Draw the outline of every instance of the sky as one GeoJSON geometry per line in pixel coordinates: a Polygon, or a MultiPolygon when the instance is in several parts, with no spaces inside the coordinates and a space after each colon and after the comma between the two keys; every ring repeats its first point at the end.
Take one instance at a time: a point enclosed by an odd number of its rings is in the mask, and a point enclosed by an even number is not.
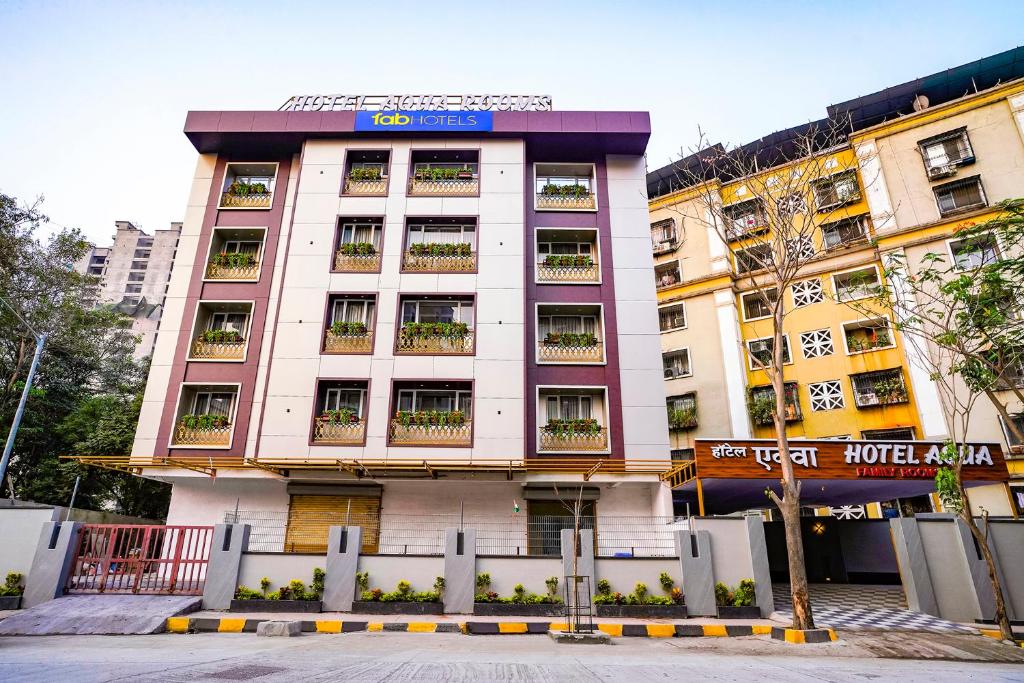
{"type": "Polygon", "coordinates": [[[96,244],[109,244],[116,220],[130,220],[150,232],[182,219],[197,155],[181,131],[187,110],[276,109],[291,95],[302,93],[485,93],[550,94],[557,110],[650,110],[653,132],[648,149],[648,168],[660,168],[697,144],[699,129],[713,142],[739,144],[824,115],[826,106],[1024,44],[1024,0],[807,2],[791,0],[561,2],[522,0],[459,2],[380,0],[376,2],[222,1],[214,3],[133,1],[120,3],[0,0],[0,85],[7,94],[0,116],[0,191],[26,202],[44,196],[43,210],[55,226],[79,227],[96,244]]]}

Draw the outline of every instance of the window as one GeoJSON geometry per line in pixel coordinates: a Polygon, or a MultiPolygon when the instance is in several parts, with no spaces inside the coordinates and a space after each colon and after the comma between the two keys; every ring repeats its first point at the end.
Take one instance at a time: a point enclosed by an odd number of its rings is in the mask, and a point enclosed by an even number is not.
{"type": "Polygon", "coordinates": [[[596,335],[598,326],[596,316],[592,315],[539,315],[538,320],[538,337],[543,340],[548,334],[559,335],[565,333],[574,334],[587,333],[596,335]]]}
{"type": "Polygon", "coordinates": [[[764,212],[759,199],[753,199],[747,201],[723,207],[722,212],[726,222],[725,231],[729,240],[739,239],[764,227],[765,223],[764,212]]]}
{"type": "MultiPolygon", "coordinates": [[[[747,346],[751,370],[762,369],[771,366],[773,359],[774,338],[769,337],[767,338],[755,339],[747,341],[747,346]]],[[[783,358],[783,364],[788,364],[792,362],[788,338],[788,336],[784,335],[782,352],[783,358]]]]}
{"type": "Polygon", "coordinates": [[[460,244],[469,243],[473,249],[475,243],[476,225],[410,224],[408,232],[408,245],[419,244],[460,244]]]}
{"type": "Polygon", "coordinates": [[[593,397],[586,395],[559,395],[546,397],[546,420],[566,420],[587,419],[596,418],[593,409],[593,397]]]}
{"type": "Polygon", "coordinates": [[[102,265],[106,262],[106,257],[102,255],[92,255],[90,262],[91,265],[102,265]]]}
{"type": "Polygon", "coordinates": [[[843,323],[843,332],[846,346],[847,354],[860,353],[882,349],[895,347],[894,338],[889,326],[889,321],[885,318],[876,318],[874,319],[843,323]]]}
{"type": "Polygon", "coordinates": [[[365,299],[342,299],[335,299],[332,306],[330,324],[338,322],[361,322],[370,327],[372,324],[375,306],[374,301],[365,299]]]}
{"type": "Polygon", "coordinates": [[[745,321],[752,321],[772,316],[772,308],[778,297],[778,290],[774,288],[766,290],[753,292],[741,295],[742,305],[745,321]]]}
{"type": "Polygon", "coordinates": [[[834,348],[830,328],[823,329],[806,332],[800,334],[800,341],[802,352],[805,358],[815,358],[830,355],[834,352],[834,348]]]}
{"type": "Polygon", "coordinates": [[[796,262],[809,260],[814,258],[816,254],[816,249],[813,240],[810,236],[805,236],[786,240],[788,258],[796,262]]]}
{"type": "Polygon", "coordinates": [[[769,244],[763,244],[735,251],[736,272],[740,274],[763,269],[769,267],[773,262],[773,257],[772,246],[769,244]]]}
{"type": "Polygon", "coordinates": [[[148,261],[132,261],[131,266],[131,270],[146,270],[148,265],[148,261]]]}
{"type": "Polygon", "coordinates": [[[825,223],[820,226],[823,238],[823,245],[826,250],[857,243],[868,240],[867,216],[856,216],[832,222],[825,223]]]}
{"type": "Polygon", "coordinates": [[[905,440],[909,441],[914,439],[914,429],[911,427],[895,428],[875,430],[862,430],[862,437],[865,440],[878,441],[900,441],[905,440]]]}
{"type": "Polygon", "coordinates": [[[697,408],[696,393],[689,393],[684,395],[668,397],[666,401],[667,412],[670,429],[684,430],[693,428],[697,426],[697,408]]]}
{"type": "Polygon", "coordinates": [[[191,415],[202,415],[206,414],[230,417],[234,394],[229,392],[196,392],[193,399],[191,415]]]}
{"type": "Polygon", "coordinates": [[[666,401],[668,409],[677,411],[688,410],[696,410],[696,393],[689,393],[684,395],[668,397],[666,401]]]}
{"type": "Polygon", "coordinates": [[[593,244],[588,242],[538,242],[538,248],[539,260],[542,264],[548,254],[560,255],[589,255],[593,257],[593,244]]]}
{"type": "MultiPolygon", "coordinates": [[[[774,389],[770,384],[750,388],[750,395],[752,406],[751,417],[757,426],[771,426],[773,422],[773,417],[775,397],[774,389]]],[[[802,419],[802,413],[799,398],[799,392],[797,383],[787,381],[784,385],[785,407],[785,421],[798,421],[802,419]]]]}
{"type": "Polygon", "coordinates": [[[849,203],[859,200],[861,196],[860,188],[857,180],[856,171],[851,169],[833,175],[827,178],[818,180],[812,183],[812,189],[814,194],[817,211],[826,212],[849,203]]]}
{"type": "Polygon", "coordinates": [[[841,409],[845,407],[841,383],[839,380],[830,380],[818,383],[812,383],[808,385],[809,392],[812,411],[824,411],[837,409],[841,409]]]}
{"type": "Polygon", "coordinates": [[[808,208],[805,198],[799,193],[792,193],[779,198],[776,204],[778,211],[781,216],[792,216],[796,214],[806,213],[808,208]]]}
{"type": "Polygon", "coordinates": [[[986,206],[987,202],[979,176],[974,176],[958,180],[933,188],[940,215],[945,216],[986,206]]]}
{"type": "Polygon", "coordinates": [[[471,414],[471,395],[470,391],[454,390],[432,390],[404,389],[399,391],[398,398],[398,411],[434,411],[447,412],[458,410],[464,413],[468,419],[471,414]]]}
{"type": "Polygon", "coordinates": [[[659,324],[661,332],[685,328],[687,324],[685,308],[685,304],[679,304],[663,307],[659,309],[659,324]]]}
{"type": "Polygon", "coordinates": [[[261,243],[257,241],[249,241],[227,240],[221,248],[221,253],[236,253],[257,255],[260,249],[261,243]]]}
{"type": "Polygon", "coordinates": [[[344,408],[348,408],[354,411],[358,417],[363,418],[363,408],[365,389],[330,387],[324,393],[324,397],[321,408],[323,412],[337,410],[344,408]]]}
{"type": "Polygon", "coordinates": [[[900,367],[886,370],[856,374],[851,376],[856,404],[858,408],[890,405],[908,402],[909,398],[900,367]]]}
{"type": "Polygon", "coordinates": [[[248,315],[244,313],[238,313],[216,312],[211,315],[208,322],[208,330],[218,330],[233,331],[244,335],[248,315]]]}
{"type": "Polygon", "coordinates": [[[133,258],[140,259],[146,259],[150,258],[150,253],[151,253],[149,249],[136,249],[133,258]]]}
{"type": "Polygon", "coordinates": [[[145,279],[145,273],[131,272],[128,275],[128,282],[143,282],[145,279]]]}
{"type": "Polygon", "coordinates": [[[89,269],[89,274],[92,275],[98,276],[102,275],[103,271],[103,266],[91,266],[89,269]]]}
{"type": "Polygon", "coordinates": [[[137,242],[137,248],[151,248],[153,245],[153,237],[140,237],[137,242]]]}
{"type": "Polygon", "coordinates": [[[675,246],[676,237],[675,230],[675,220],[670,218],[651,224],[651,235],[653,250],[657,253],[669,250],[675,246]]]}
{"type": "Polygon", "coordinates": [[[920,141],[918,145],[923,158],[926,170],[930,178],[939,178],[954,174],[958,166],[974,162],[974,154],[965,128],[960,128],[920,141]]]}
{"type": "Polygon", "coordinates": [[[664,353],[663,356],[664,379],[672,379],[691,376],[692,372],[691,369],[689,349],[683,349],[664,353]]]}
{"type": "Polygon", "coordinates": [[[379,251],[381,247],[381,240],[382,226],[378,219],[377,221],[342,221],[339,237],[339,246],[352,243],[369,243],[373,245],[375,250],[379,251]]]}
{"type": "MultiPolygon", "coordinates": [[[[1024,453],[1024,441],[1017,437],[1003,418],[1000,416],[1000,422],[1006,442],[1010,448],[1011,453],[1024,453]]],[[[1018,432],[1024,433],[1024,413],[1019,413],[1011,416],[1011,420],[1018,432]]]]}
{"type": "Polygon", "coordinates": [[[842,301],[865,298],[876,295],[879,284],[879,278],[877,270],[873,267],[869,267],[858,270],[835,274],[832,277],[837,300],[842,301]]]}
{"type": "Polygon", "coordinates": [[[656,285],[658,289],[669,287],[679,283],[681,280],[681,275],[678,261],[673,261],[663,264],[659,264],[655,265],[656,285]]]}
{"type": "Polygon", "coordinates": [[[473,325],[473,302],[465,300],[436,300],[432,301],[403,301],[402,306],[402,323],[417,322],[462,322],[468,325],[473,325]]]}
{"type": "Polygon", "coordinates": [[[125,286],[125,293],[132,294],[138,294],[142,292],[142,284],[130,284],[125,286]]]}
{"type": "Polygon", "coordinates": [[[794,283],[791,287],[794,307],[802,307],[820,302],[824,300],[824,296],[820,278],[815,278],[794,283]]]}
{"type": "Polygon", "coordinates": [[[949,249],[957,270],[973,270],[998,261],[1001,257],[996,237],[993,233],[985,233],[976,236],[948,241],[949,249]]]}

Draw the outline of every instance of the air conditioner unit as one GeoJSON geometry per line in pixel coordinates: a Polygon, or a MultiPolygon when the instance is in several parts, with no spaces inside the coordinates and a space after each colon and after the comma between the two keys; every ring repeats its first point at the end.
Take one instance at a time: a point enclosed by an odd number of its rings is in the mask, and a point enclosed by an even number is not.
{"type": "Polygon", "coordinates": [[[949,177],[955,175],[957,172],[957,166],[950,164],[929,167],[928,172],[929,178],[933,179],[949,177]]]}

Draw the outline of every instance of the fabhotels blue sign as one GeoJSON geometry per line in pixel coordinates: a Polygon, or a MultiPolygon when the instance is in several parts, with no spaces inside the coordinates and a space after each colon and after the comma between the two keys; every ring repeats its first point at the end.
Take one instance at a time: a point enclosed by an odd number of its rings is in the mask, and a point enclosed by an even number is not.
{"type": "Polygon", "coordinates": [[[491,131],[493,123],[491,111],[356,111],[355,131],[388,131],[395,132],[418,131],[444,131],[448,132],[467,131],[491,131]]]}

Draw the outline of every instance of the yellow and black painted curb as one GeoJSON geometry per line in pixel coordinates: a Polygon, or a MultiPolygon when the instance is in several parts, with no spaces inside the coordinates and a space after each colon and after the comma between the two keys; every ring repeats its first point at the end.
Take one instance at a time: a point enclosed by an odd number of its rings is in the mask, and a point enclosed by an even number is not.
{"type": "MultiPolygon", "coordinates": [[[[567,630],[568,626],[563,622],[393,622],[376,622],[329,620],[301,620],[301,628],[304,633],[344,633],[361,632],[462,633],[472,635],[544,634],[551,630],[567,630]]],[[[594,627],[612,637],[637,637],[660,638],[687,637],[736,637],[771,634],[772,627],[767,625],[631,624],[598,623],[594,627]]],[[[255,633],[260,623],[272,619],[222,618],[184,617],[168,617],[165,630],[172,633],[198,633],[209,632],[232,633],[255,633]]]]}
{"type": "MultiPolygon", "coordinates": [[[[981,635],[998,640],[1002,640],[1002,633],[997,629],[978,629],[981,635]]],[[[1024,638],[1016,637],[1021,634],[1015,633],[1015,637],[1014,641],[1020,647],[1024,648],[1024,638]]]]}
{"type": "Polygon", "coordinates": [[[836,632],[830,628],[804,629],[798,629],[779,627],[771,627],[770,631],[772,639],[779,640],[792,644],[808,644],[832,642],[837,640],[836,632]]]}

